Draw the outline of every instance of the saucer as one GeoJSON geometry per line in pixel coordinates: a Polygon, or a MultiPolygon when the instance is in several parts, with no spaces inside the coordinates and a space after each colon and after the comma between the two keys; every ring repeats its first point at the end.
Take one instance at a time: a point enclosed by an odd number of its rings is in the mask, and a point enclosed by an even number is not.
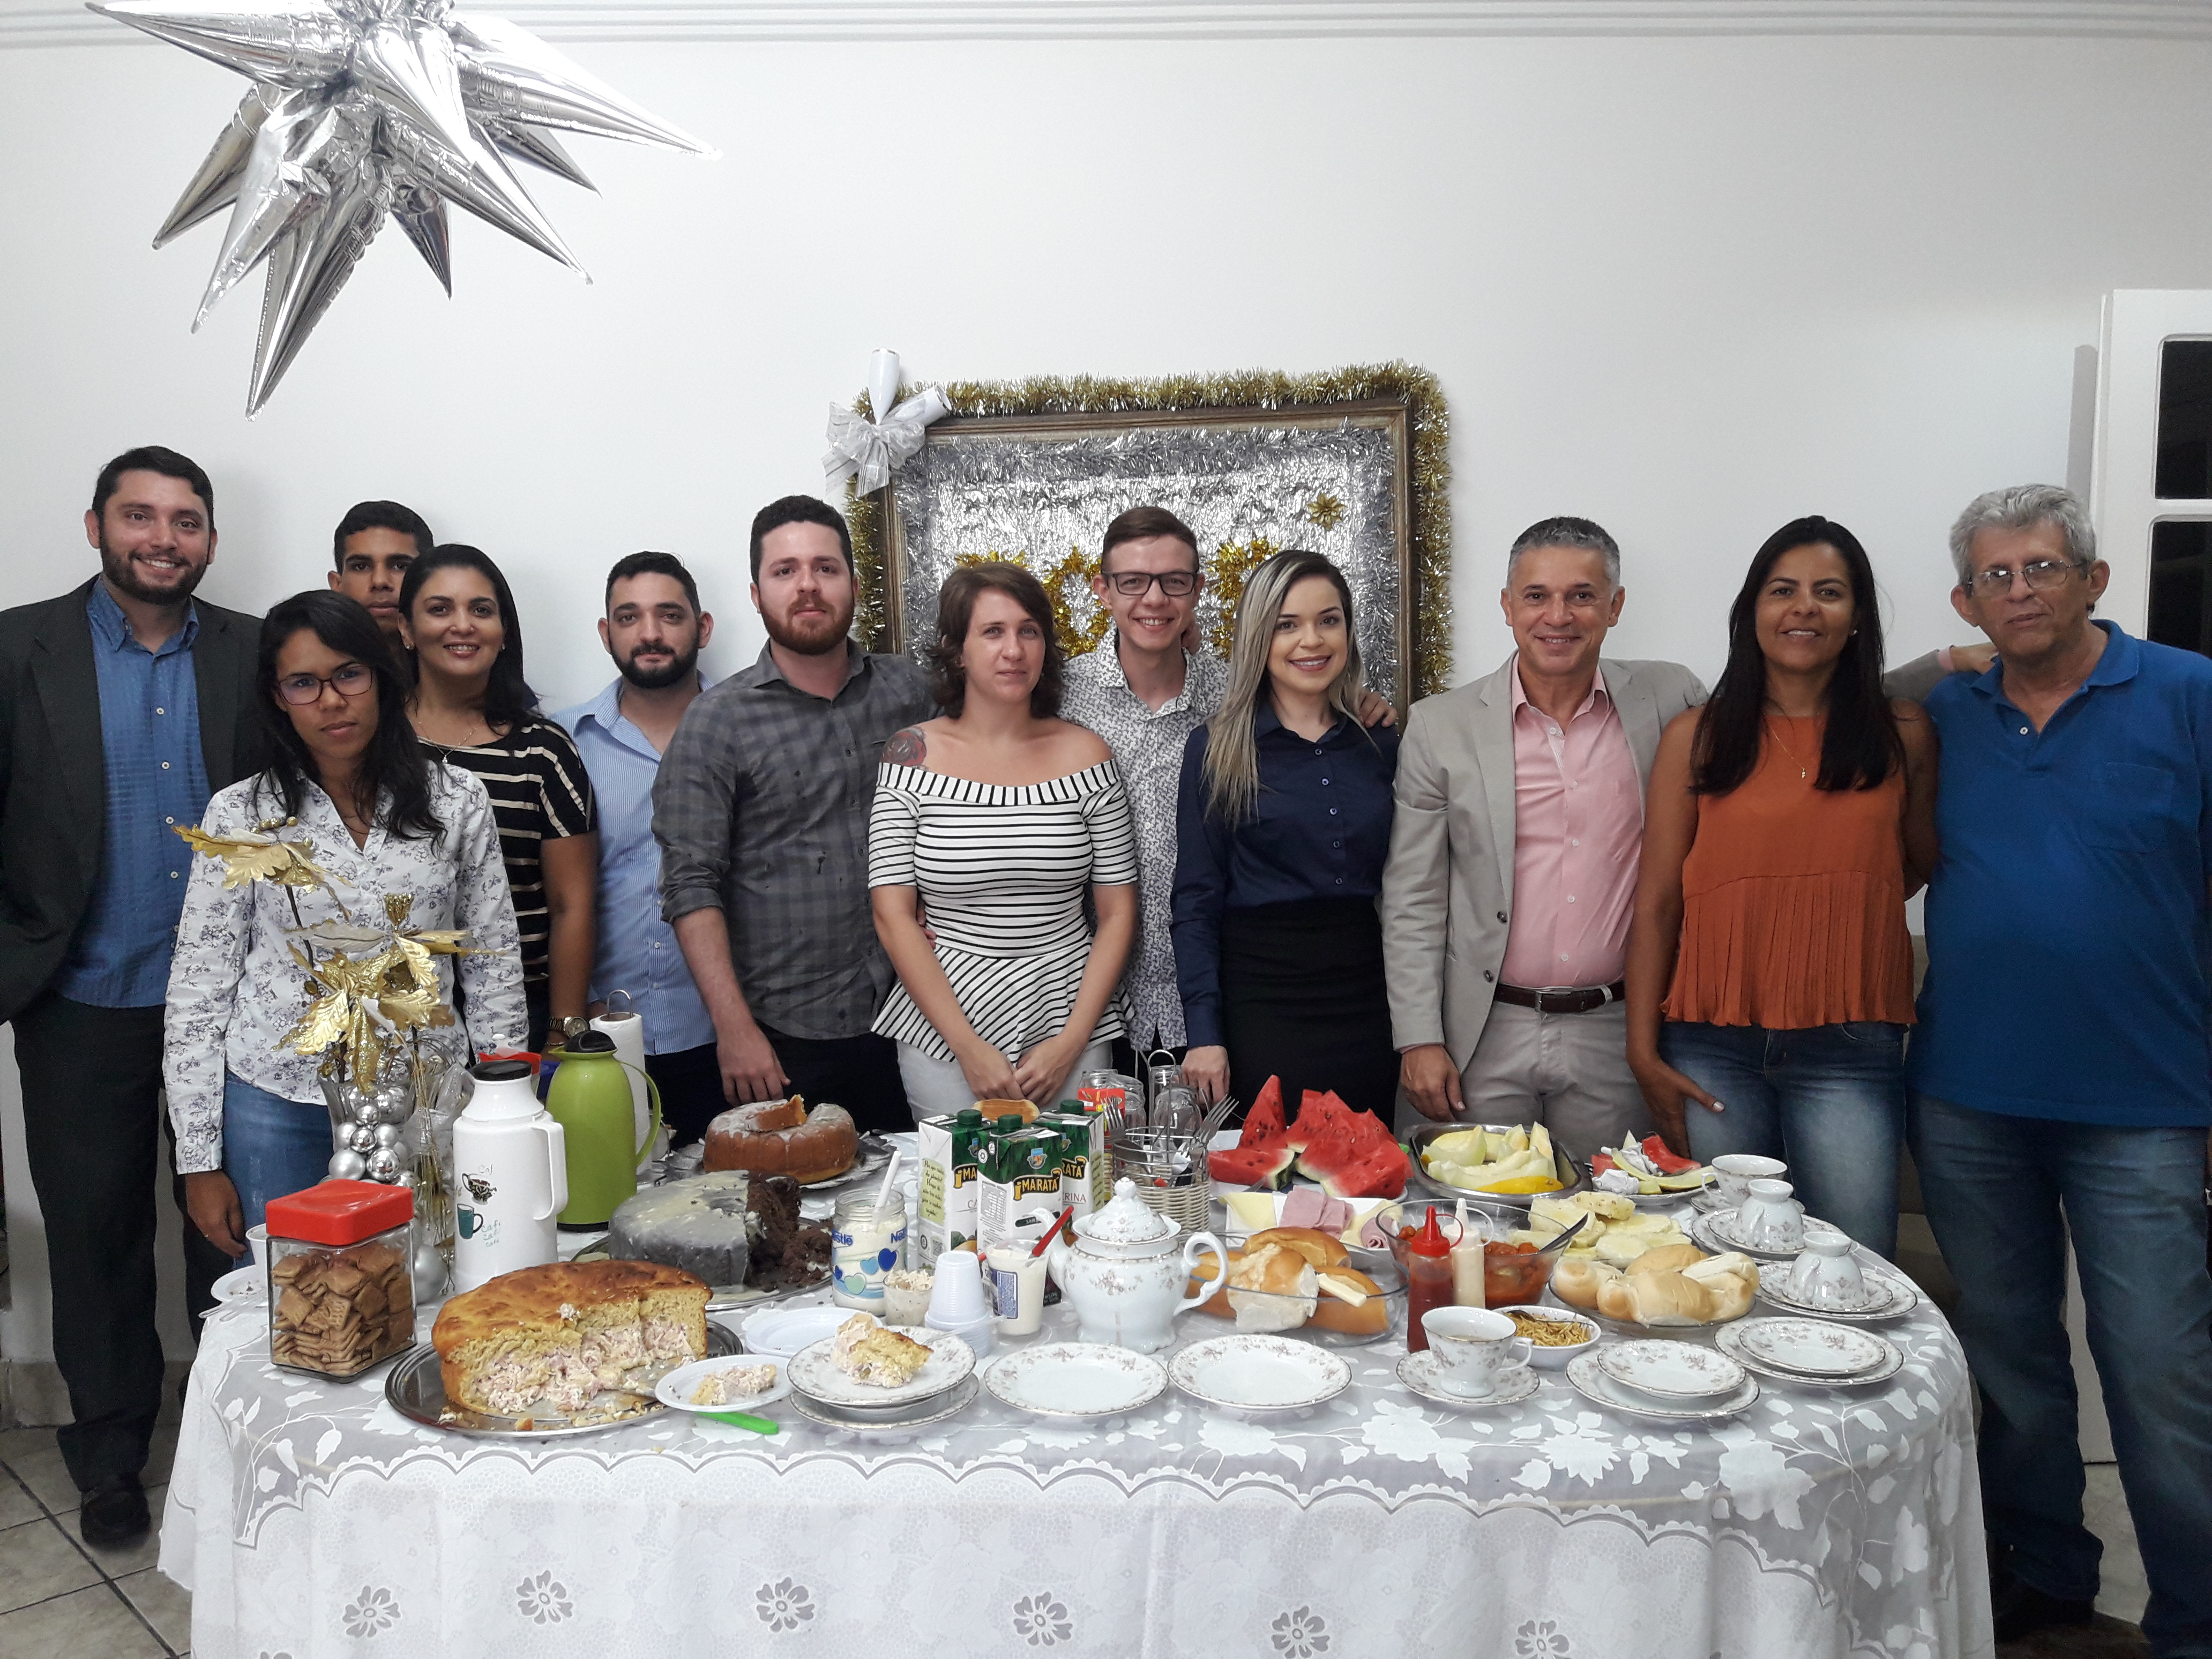
{"type": "Polygon", "coordinates": [[[249,1304],[266,1299],[266,1280],[264,1270],[260,1266],[250,1265],[225,1273],[213,1282],[210,1289],[219,1301],[227,1305],[249,1304]]]}
{"type": "Polygon", "coordinates": [[[1269,1334],[1242,1334],[1201,1340],[1176,1352],[1169,1363],[1169,1374],[1178,1389],[1202,1404],[1244,1411],[1289,1411],[1318,1406],[1340,1392],[1350,1383],[1351,1367],[1334,1352],[1306,1342],[1269,1334]]]}
{"type": "Polygon", "coordinates": [[[1893,1346],[1878,1335],[1809,1318],[1759,1317],[1729,1328],[1732,1349],[1771,1366],[1802,1375],[1823,1377],[1849,1377],[1864,1374],[1884,1364],[1893,1346]]]}
{"type": "Polygon", "coordinates": [[[1878,1298],[1862,1309],[1846,1310],[1799,1302],[1787,1293],[1790,1264],[1787,1261],[1762,1261],[1759,1269],[1759,1299],[1784,1312],[1845,1323],[1871,1323],[1899,1317],[1911,1311],[1919,1304],[1919,1292],[1908,1282],[1881,1273],[1862,1270],[1869,1291],[1878,1292],[1878,1298]]]}
{"type": "Polygon", "coordinates": [[[1536,1395],[1541,1381],[1532,1365],[1522,1364],[1507,1369],[1492,1394],[1480,1396],[1466,1395],[1447,1389],[1442,1383],[1443,1366],[1432,1352],[1407,1352],[1395,1367],[1397,1379],[1407,1390],[1430,1403],[1452,1409],[1486,1408],[1519,1404],[1536,1395]]]}
{"type": "Polygon", "coordinates": [[[819,1427],[838,1432],[861,1435],[890,1435],[908,1433],[945,1420],[965,1410],[975,1400],[981,1388],[977,1379],[970,1375],[940,1398],[923,1402],[912,1415],[904,1418],[877,1419],[849,1418],[795,1391],[787,1398],[787,1407],[819,1427]]]}
{"type": "Polygon", "coordinates": [[[982,1374],[983,1385],[1000,1403],[1036,1415],[1080,1420],[1126,1414],[1145,1408],[1167,1389],[1169,1379],[1165,1368],[1153,1358],[1115,1346],[1078,1342],[1061,1342],[1030,1347],[1000,1358],[982,1374]]]}
{"type": "Polygon", "coordinates": [[[1756,1376],[1747,1375],[1741,1389],[1715,1401],[1671,1406],[1635,1396],[1613,1382],[1599,1364],[1597,1352],[1582,1355],[1569,1363],[1565,1375],[1571,1386],[1595,1405],[1624,1414],[1658,1421],[1687,1424],[1721,1421],[1740,1413],[1759,1399],[1760,1389],[1756,1376]]]}
{"type": "Polygon", "coordinates": [[[1747,1377],[1742,1367],[1732,1358],[1713,1348],[1678,1341],[1645,1340],[1606,1345],[1593,1354],[1606,1379],[1638,1397],[1673,1407],[1710,1404],[1740,1392],[1747,1377]]]}
{"type": "MultiPolygon", "coordinates": [[[[1803,1243],[1784,1249],[1752,1245],[1741,1241],[1735,1233],[1733,1223],[1738,1212],[1731,1207],[1693,1217],[1691,1224],[1692,1238],[1717,1253],[1737,1252],[1765,1261],[1791,1261],[1802,1252],[1803,1243]]],[[[1844,1237],[1840,1229],[1809,1215],[1803,1219],[1804,1243],[1823,1237],[1844,1237]]]]}

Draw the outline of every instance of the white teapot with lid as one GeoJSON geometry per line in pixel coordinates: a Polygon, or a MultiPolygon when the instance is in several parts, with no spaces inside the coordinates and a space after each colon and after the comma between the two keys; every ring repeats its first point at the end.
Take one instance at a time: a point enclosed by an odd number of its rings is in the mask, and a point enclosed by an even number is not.
{"type": "Polygon", "coordinates": [[[1150,1352],[1169,1346],[1173,1318],[1220,1292],[1226,1281],[1225,1250],[1213,1234],[1199,1232],[1177,1249],[1178,1229],[1171,1219],[1151,1209],[1138,1198],[1133,1181],[1125,1176],[1115,1182],[1113,1200],[1093,1214],[1073,1224],[1075,1244],[1055,1239],[1047,1253],[1049,1270],[1078,1316],[1081,1340],[1150,1352]],[[1196,1294],[1183,1294],[1199,1255],[1208,1249],[1216,1256],[1216,1272],[1196,1294]]]}

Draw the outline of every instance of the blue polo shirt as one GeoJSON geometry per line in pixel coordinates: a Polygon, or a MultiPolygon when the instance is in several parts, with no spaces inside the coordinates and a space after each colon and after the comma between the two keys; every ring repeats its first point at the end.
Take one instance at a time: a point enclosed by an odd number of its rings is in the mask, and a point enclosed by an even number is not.
{"type": "Polygon", "coordinates": [[[1926,915],[1929,962],[1908,1063],[1911,1086],[1965,1107],[2006,1115],[2116,1126],[2199,1127],[2212,1123],[2212,1048],[2208,1048],[2208,881],[2212,881],[2212,659],[2132,637],[2106,621],[2107,646],[2089,678],[2039,732],[2003,696],[2002,664],[1978,678],[1949,677],[1925,699],[1942,741],[1937,817],[1942,854],[1929,887],[1926,915]]]}
{"type": "Polygon", "coordinates": [[[658,890],[661,853],[652,834],[653,786],[662,757],[642,732],[621,714],[619,677],[594,699],[555,717],[575,740],[598,799],[599,844],[596,954],[588,991],[592,1000],[603,1000],[617,988],[628,991],[641,1019],[648,1054],[672,1054],[714,1043],[716,1036],[672,929],[662,918],[658,890]]]}

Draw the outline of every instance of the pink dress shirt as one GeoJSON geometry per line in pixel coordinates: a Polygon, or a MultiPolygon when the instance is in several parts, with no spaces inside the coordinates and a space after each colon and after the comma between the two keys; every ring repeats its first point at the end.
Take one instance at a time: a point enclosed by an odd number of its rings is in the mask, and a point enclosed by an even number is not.
{"type": "Polygon", "coordinates": [[[1589,696],[1563,728],[1528,700],[1516,661],[1512,699],[1516,814],[1512,916],[1501,975],[1504,982],[1528,988],[1610,985],[1623,976],[1643,825],[1641,785],[1618,713],[1600,672],[1589,696]]]}

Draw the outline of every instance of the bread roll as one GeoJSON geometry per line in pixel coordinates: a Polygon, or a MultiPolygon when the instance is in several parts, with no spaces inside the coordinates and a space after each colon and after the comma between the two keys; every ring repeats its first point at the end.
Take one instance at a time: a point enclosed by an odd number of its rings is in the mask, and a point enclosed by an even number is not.
{"type": "Polygon", "coordinates": [[[1653,1327],[1693,1326],[1709,1322],[1714,1302],[1705,1287],[1678,1271],[1662,1270],[1651,1273],[1622,1276],[1605,1285],[1599,1292],[1598,1310],[1609,1318],[1653,1327]]]}
{"type": "Polygon", "coordinates": [[[1243,1261],[1231,1266],[1228,1286],[1217,1299],[1227,1302],[1236,1316],[1239,1332],[1270,1332],[1293,1329],[1304,1325],[1316,1310],[1318,1297],[1315,1269],[1304,1255],[1277,1244],[1246,1253],[1243,1261]]]}
{"type": "Polygon", "coordinates": [[[1558,1262],[1552,1281],[1552,1289],[1560,1298],[1573,1306],[1587,1310],[1598,1309],[1602,1287],[1621,1277],[1619,1269],[1604,1263],[1569,1255],[1558,1262]]]}
{"type": "Polygon", "coordinates": [[[1748,1312],[1759,1285],[1757,1265],[1750,1257],[1734,1252],[1707,1260],[1685,1270],[1685,1276],[1703,1285],[1715,1304],[1708,1320],[1716,1322],[1736,1319],[1748,1312]]]}
{"type": "Polygon", "coordinates": [[[1647,1250],[1628,1266],[1626,1272],[1632,1275],[1659,1271],[1681,1271],[1706,1260],[1705,1253],[1693,1244],[1684,1243],[1663,1246],[1647,1250]]]}
{"type": "Polygon", "coordinates": [[[1276,1227],[1253,1233],[1244,1242],[1246,1252],[1256,1252],[1272,1244],[1297,1253],[1316,1268],[1334,1266],[1346,1261],[1349,1252],[1340,1238],[1312,1227],[1276,1227]]]}
{"type": "Polygon", "coordinates": [[[1316,1269],[1320,1297],[1308,1324],[1352,1334],[1377,1334],[1389,1327],[1389,1305],[1379,1285],[1366,1274],[1346,1265],[1316,1269]]]}

